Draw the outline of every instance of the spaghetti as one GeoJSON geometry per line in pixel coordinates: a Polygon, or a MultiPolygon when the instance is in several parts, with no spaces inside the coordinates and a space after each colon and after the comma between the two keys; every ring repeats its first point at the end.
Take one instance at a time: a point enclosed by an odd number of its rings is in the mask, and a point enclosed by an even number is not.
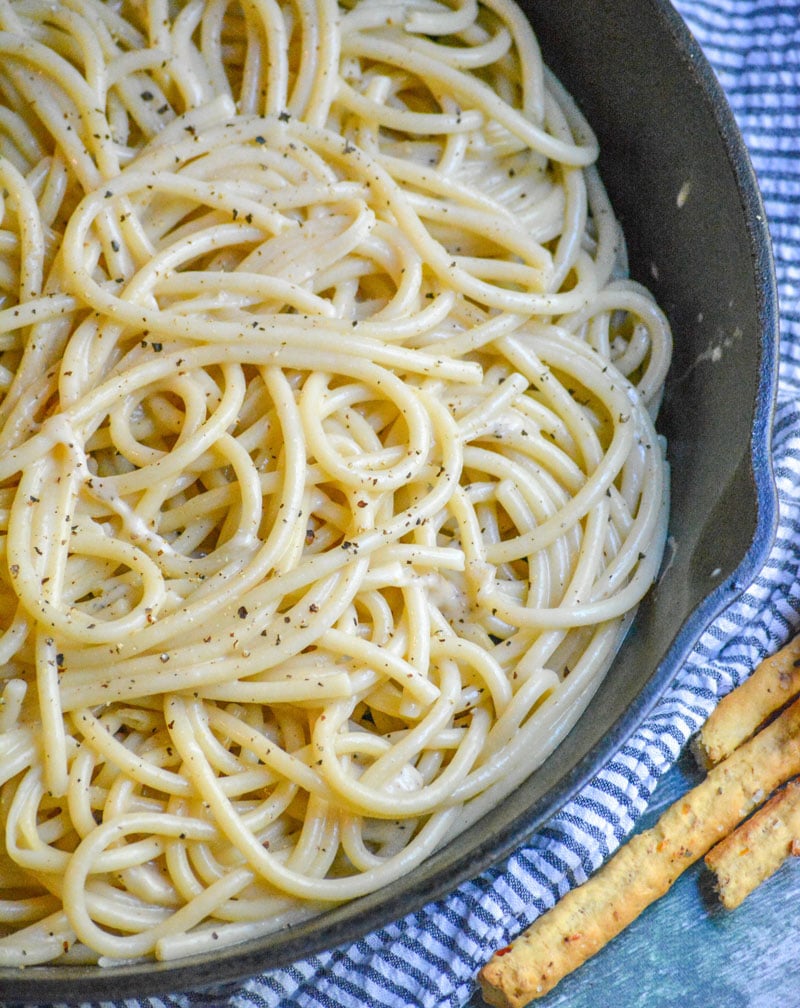
{"type": "Polygon", "coordinates": [[[665,465],[653,423],[670,354],[669,326],[646,290],[624,276],[621,234],[595,169],[596,141],[572,102],[543,65],[526,19],[508,0],[333,3],[329,0],[125,0],[118,6],[90,0],[0,2],[0,680],[0,821],[0,965],[174,957],[262,934],[398,879],[530,773],[564,736],[591,699],[659,565],[666,524],[665,465]]]}

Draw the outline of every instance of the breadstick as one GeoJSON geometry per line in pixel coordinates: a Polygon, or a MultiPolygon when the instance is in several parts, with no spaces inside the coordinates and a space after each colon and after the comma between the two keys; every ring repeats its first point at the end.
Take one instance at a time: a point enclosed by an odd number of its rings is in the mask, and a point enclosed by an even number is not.
{"type": "Polygon", "coordinates": [[[712,849],[705,858],[705,863],[714,874],[721,903],[728,909],[734,909],[755,889],[776,871],[792,852],[800,837],[800,781],[794,780],[776,794],[757,812],[712,849]]]}
{"type": "Polygon", "coordinates": [[[770,715],[794,698],[800,691],[800,634],[780,650],[760,663],[749,678],[721,700],[695,738],[694,747],[699,761],[705,769],[720,762],[747,738],[751,736],[770,715]]]}
{"type": "Polygon", "coordinates": [[[564,977],[600,949],[665,892],[683,870],[705,854],[721,837],[727,834],[783,782],[800,773],[800,699],[766,727],[708,773],[704,780],[665,811],[655,826],[633,837],[587,882],[573,890],[506,948],[499,950],[478,974],[485,1001],[500,1008],[520,1008],[553,988],[564,977]]]}

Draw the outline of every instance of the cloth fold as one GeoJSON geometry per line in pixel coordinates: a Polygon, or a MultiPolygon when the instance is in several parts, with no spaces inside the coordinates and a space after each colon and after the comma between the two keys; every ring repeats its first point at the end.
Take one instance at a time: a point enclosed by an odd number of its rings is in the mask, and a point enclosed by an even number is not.
{"type": "Polygon", "coordinates": [[[773,240],[781,308],[781,352],[777,409],[774,424],[774,462],[779,494],[779,530],[767,564],[747,590],[704,634],[673,684],[635,735],[566,808],[502,865],[459,887],[453,894],[347,947],[251,979],[224,992],[189,993],[124,1003],[129,1008],[371,1008],[463,1008],[475,992],[475,975],[490,948],[502,946],[568,889],[584,880],[629,834],[647,806],[657,781],[674,763],[683,745],[712,710],[718,697],[740,682],[757,661],[783,644],[800,626],[800,105],[800,0],[676,0],[675,4],[711,62],[728,97],[751,154],[765,202],[773,240]]]}

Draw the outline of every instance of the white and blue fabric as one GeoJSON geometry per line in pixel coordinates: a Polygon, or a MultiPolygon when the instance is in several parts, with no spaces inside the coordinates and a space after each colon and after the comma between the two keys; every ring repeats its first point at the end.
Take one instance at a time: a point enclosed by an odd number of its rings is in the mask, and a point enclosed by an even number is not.
{"type": "Polygon", "coordinates": [[[464,1007],[475,993],[475,975],[491,949],[502,946],[571,887],[589,876],[629,834],[647,806],[655,786],[721,696],[743,679],[756,662],[782,645],[800,628],[800,0],[676,0],[675,4],[716,71],[746,141],[761,188],[772,235],[779,290],[781,334],[778,397],[773,436],[774,465],[779,491],[779,528],[767,564],[741,598],[710,625],[673,684],[635,735],[567,807],[500,866],[463,885],[447,897],[348,946],[254,978],[223,994],[188,993],[124,1003],[125,1008],[449,1008],[464,1007]]]}

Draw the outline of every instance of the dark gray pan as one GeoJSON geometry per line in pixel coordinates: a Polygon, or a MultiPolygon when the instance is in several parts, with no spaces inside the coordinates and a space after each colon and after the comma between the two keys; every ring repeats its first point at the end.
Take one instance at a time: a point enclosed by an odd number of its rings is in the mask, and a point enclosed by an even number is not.
{"type": "Polygon", "coordinates": [[[87,1001],[170,992],[223,982],[271,968],[350,940],[418,908],[499,860],[556,812],[635,730],[662,694],[710,621],[745,588],[768,554],[776,523],[775,491],[768,458],[777,366],[777,315],[774,276],[764,211],[750,163],[725,99],[703,55],[670,5],[662,0],[533,0],[527,5],[548,62],[582,106],[602,142],[602,174],[627,235],[633,275],[649,285],[670,317],[675,337],[675,355],[660,421],[672,468],[671,549],[669,567],[642,607],[621,653],[586,714],[550,759],[495,811],[400,882],[296,928],[216,954],[170,964],[134,965],[110,969],[41,967],[0,971],[0,996],[7,1002],[87,1001]]]}

